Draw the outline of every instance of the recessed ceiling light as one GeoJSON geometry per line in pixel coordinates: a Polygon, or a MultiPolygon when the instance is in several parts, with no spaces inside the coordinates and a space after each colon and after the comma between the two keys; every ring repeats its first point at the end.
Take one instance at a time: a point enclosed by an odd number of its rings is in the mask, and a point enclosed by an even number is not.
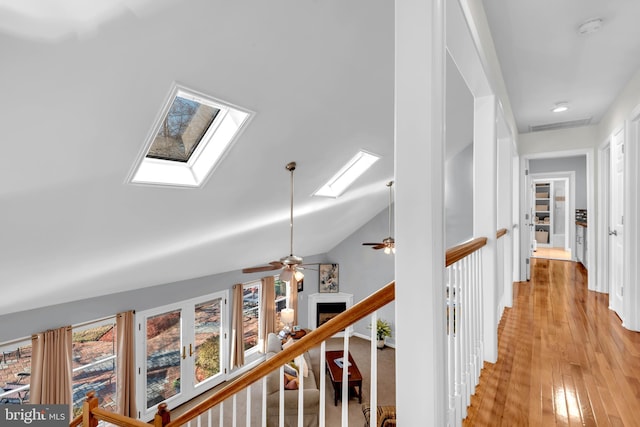
{"type": "Polygon", "coordinates": [[[594,18],[588,20],[583,23],[578,27],[578,31],[580,35],[586,35],[594,33],[600,30],[603,24],[603,18],[594,18]]]}
{"type": "Polygon", "coordinates": [[[381,157],[361,150],[326,183],[312,195],[323,197],[332,197],[337,198],[360,176],[381,157]]]}
{"type": "Polygon", "coordinates": [[[568,110],[569,110],[569,104],[566,102],[557,102],[551,110],[552,112],[557,113],[564,112],[568,110]]]}

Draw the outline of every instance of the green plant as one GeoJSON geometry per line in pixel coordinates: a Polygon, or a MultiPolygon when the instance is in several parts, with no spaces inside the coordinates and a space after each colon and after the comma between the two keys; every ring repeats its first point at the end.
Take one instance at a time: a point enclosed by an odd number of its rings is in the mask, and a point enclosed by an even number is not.
{"type": "Polygon", "coordinates": [[[382,319],[377,319],[377,323],[376,327],[377,333],[377,338],[378,340],[382,340],[386,337],[390,337],[392,336],[390,323],[382,319]]]}

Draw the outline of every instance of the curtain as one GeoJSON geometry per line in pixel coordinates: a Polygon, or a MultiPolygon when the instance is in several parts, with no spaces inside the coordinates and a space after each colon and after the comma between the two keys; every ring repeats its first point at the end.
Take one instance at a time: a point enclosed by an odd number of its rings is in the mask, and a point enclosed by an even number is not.
{"type": "Polygon", "coordinates": [[[298,325],[298,296],[297,285],[298,281],[296,280],[294,275],[290,282],[290,308],[294,309],[294,318],[293,325],[298,325]]]}
{"type": "Polygon", "coordinates": [[[244,288],[242,284],[237,284],[233,286],[232,326],[231,347],[231,368],[238,367],[244,365],[244,345],[243,341],[244,335],[243,298],[243,292],[244,288]]]}
{"type": "Polygon", "coordinates": [[[137,419],[135,397],[135,349],[134,342],[135,320],[134,311],[127,312],[119,313],[116,317],[116,338],[117,342],[116,365],[117,369],[116,376],[117,395],[116,408],[116,412],[122,415],[137,419]]]}
{"type": "Polygon", "coordinates": [[[262,347],[264,352],[266,351],[267,337],[269,333],[275,332],[275,280],[273,276],[269,276],[261,279],[262,284],[261,313],[261,317],[260,321],[261,327],[262,347]]]}
{"type": "Polygon", "coordinates": [[[72,410],[72,333],[71,326],[68,326],[32,335],[32,358],[30,396],[30,404],[69,404],[72,410]]]}

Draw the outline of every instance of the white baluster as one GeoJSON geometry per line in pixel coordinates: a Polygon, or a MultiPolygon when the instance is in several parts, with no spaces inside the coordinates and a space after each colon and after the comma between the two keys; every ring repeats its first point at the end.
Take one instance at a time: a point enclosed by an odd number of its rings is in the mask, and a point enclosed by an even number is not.
{"type": "Polygon", "coordinates": [[[279,368],[279,423],[279,427],[284,427],[284,365],[279,368]]]}
{"type": "Polygon", "coordinates": [[[262,378],[262,414],[261,412],[262,427],[266,427],[266,422],[267,416],[266,418],[267,394],[267,376],[266,376],[262,378]]]}
{"type": "Polygon", "coordinates": [[[447,278],[446,296],[447,312],[447,369],[449,401],[449,425],[453,426],[455,422],[455,358],[454,335],[453,331],[454,325],[453,315],[454,309],[453,297],[454,281],[454,274],[452,266],[446,268],[447,278]]]}
{"type": "Polygon", "coordinates": [[[220,407],[219,412],[219,426],[223,426],[224,424],[224,402],[221,402],[219,406],[220,407]]]}
{"type": "Polygon", "coordinates": [[[350,326],[345,328],[343,341],[344,345],[343,350],[343,358],[342,381],[342,427],[348,427],[348,415],[349,393],[349,389],[348,385],[349,381],[348,371],[349,359],[349,334],[350,326]]]}
{"type": "Polygon", "coordinates": [[[232,398],[232,427],[236,427],[237,423],[237,397],[236,399],[237,394],[234,394],[232,398]]]}
{"type": "Polygon", "coordinates": [[[325,383],[326,385],[326,342],[322,341],[320,348],[320,358],[319,367],[320,385],[319,418],[319,427],[325,427],[326,416],[325,412],[326,392],[325,383]]]}
{"type": "Polygon", "coordinates": [[[297,359],[298,373],[298,427],[303,427],[304,413],[304,373],[302,368],[304,360],[304,356],[300,355],[297,359]]]}
{"type": "Polygon", "coordinates": [[[251,393],[252,385],[248,385],[246,391],[246,427],[250,427],[251,425],[251,402],[252,404],[251,393]]]}
{"type": "Polygon", "coordinates": [[[374,311],[371,316],[371,333],[370,337],[371,345],[370,376],[371,380],[370,387],[370,415],[369,426],[377,426],[377,311],[374,311]]]}

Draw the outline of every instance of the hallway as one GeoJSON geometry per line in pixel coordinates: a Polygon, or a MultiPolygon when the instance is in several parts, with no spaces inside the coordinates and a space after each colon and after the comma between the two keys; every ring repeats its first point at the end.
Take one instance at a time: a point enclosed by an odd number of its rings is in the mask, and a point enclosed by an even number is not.
{"type": "Polygon", "coordinates": [[[572,262],[532,258],[532,281],[514,283],[514,308],[506,309],[499,327],[499,358],[495,365],[485,363],[476,393],[472,398],[464,426],[563,426],[574,425],[597,426],[640,426],[640,334],[623,329],[619,318],[608,307],[608,295],[587,291],[586,271],[581,265],[572,262]]]}

